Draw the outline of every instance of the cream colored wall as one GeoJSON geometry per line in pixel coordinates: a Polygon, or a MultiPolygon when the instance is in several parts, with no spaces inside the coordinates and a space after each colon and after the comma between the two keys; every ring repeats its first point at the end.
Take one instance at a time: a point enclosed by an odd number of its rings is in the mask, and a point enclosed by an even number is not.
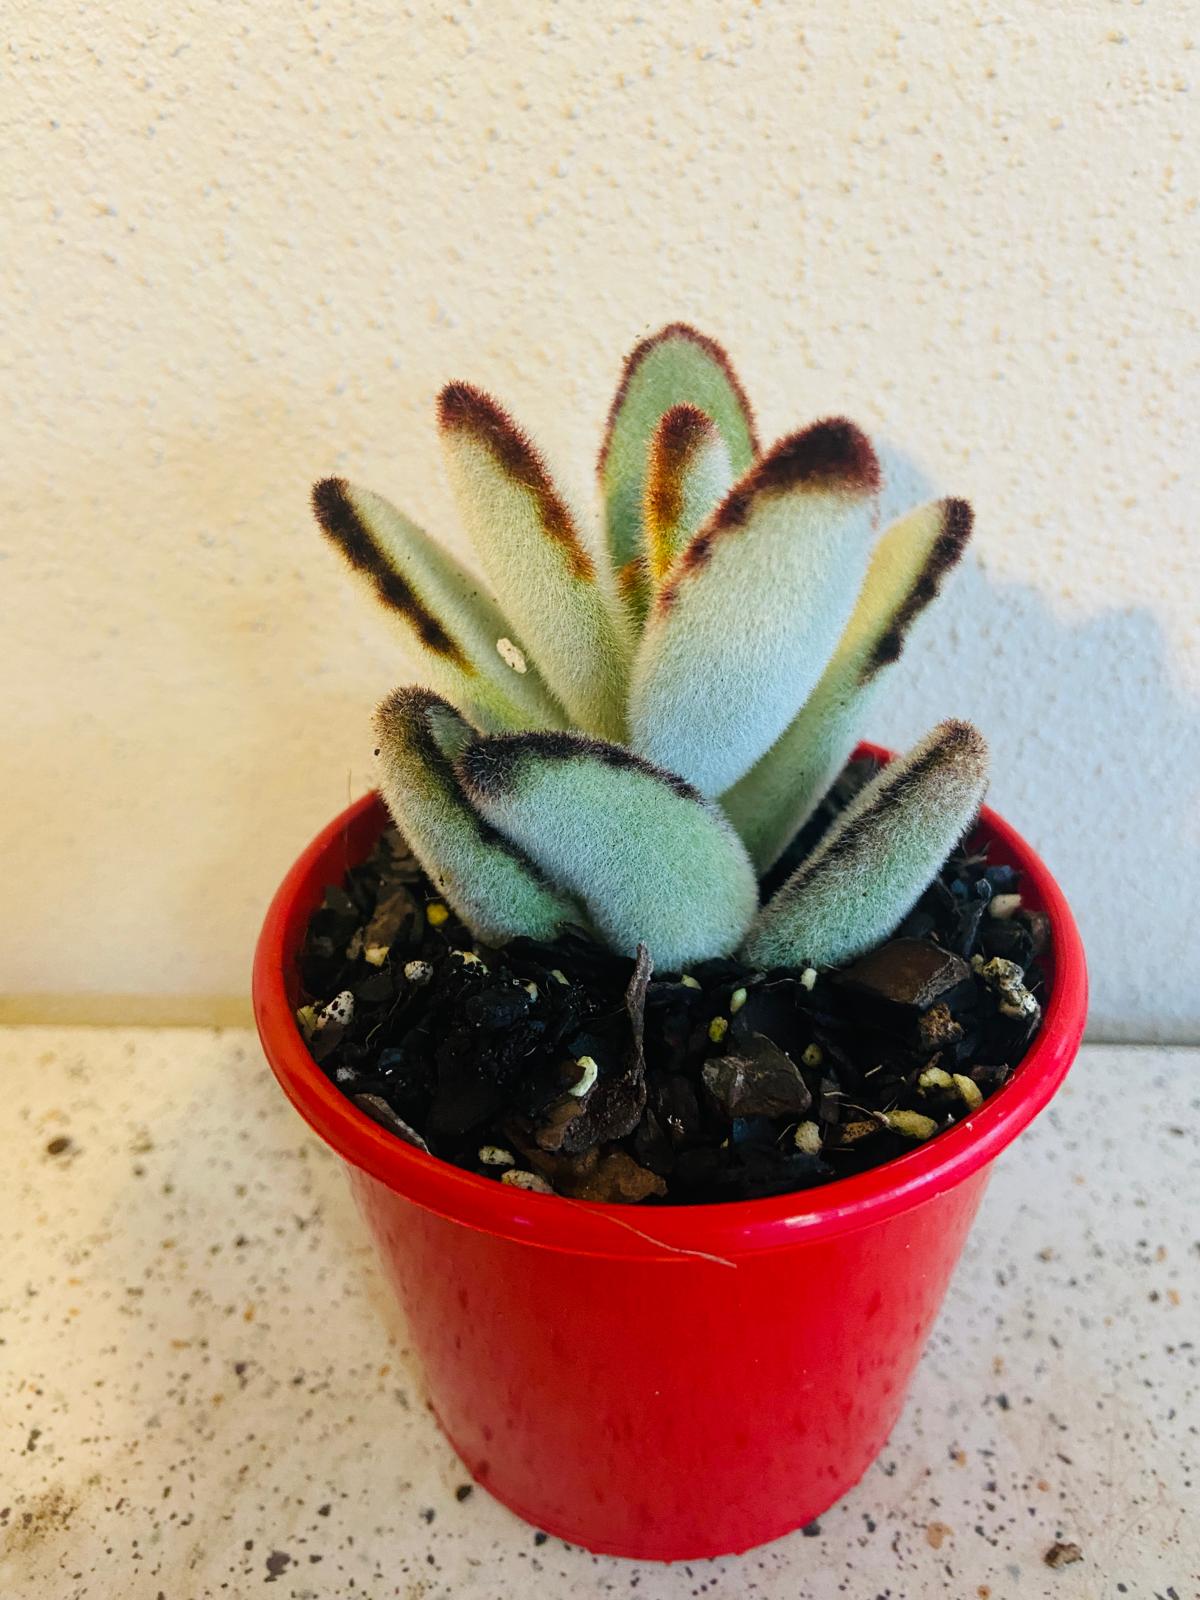
{"type": "Polygon", "coordinates": [[[3,825],[2,981],[12,1015],[60,1006],[100,1015],[193,1014],[245,993],[252,940],[268,895],[301,842],[368,780],[368,707],[404,673],[388,632],[357,603],[308,522],[306,487],[317,474],[343,470],[391,494],[441,532],[453,526],[434,446],[430,401],[447,377],[467,374],[505,396],[583,496],[619,356],[654,324],[685,316],[729,342],[770,435],[820,413],[844,409],[884,441],[897,505],[927,487],[969,494],[978,509],[976,560],[937,622],[922,633],[871,733],[902,741],[949,712],[977,718],[995,746],[994,801],[1041,846],[1076,903],[1093,959],[1098,1035],[1191,1038],[1200,1030],[1196,931],[1200,670],[1195,505],[1198,16],[1186,5],[1067,2],[1060,5],[597,3],[162,5],[120,0],[108,7],[19,7],[2,67],[4,471],[0,479],[3,825]]]}

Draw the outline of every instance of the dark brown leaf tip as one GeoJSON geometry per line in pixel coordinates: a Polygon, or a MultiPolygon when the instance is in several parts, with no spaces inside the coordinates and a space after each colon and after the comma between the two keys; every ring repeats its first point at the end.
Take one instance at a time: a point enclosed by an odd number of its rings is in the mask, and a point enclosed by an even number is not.
{"type": "Polygon", "coordinates": [[[324,533],[337,544],[352,565],[365,569],[369,559],[368,551],[364,547],[370,543],[349,501],[347,483],[345,479],[331,477],[318,481],[311,490],[311,504],[318,523],[324,533]]]}
{"type": "Polygon", "coordinates": [[[683,552],[669,582],[659,592],[655,607],[663,615],[675,604],[681,584],[708,564],[719,537],[742,528],[756,499],[782,493],[801,485],[827,493],[842,493],[858,497],[876,494],[882,481],[879,464],[869,441],[857,426],[845,419],[828,419],[781,440],[741,478],[683,552]]]}
{"type": "Polygon", "coordinates": [[[437,397],[438,425],[445,430],[468,428],[477,433],[495,435],[498,448],[507,447],[514,437],[523,437],[517,425],[500,404],[484,391],[469,383],[456,381],[445,385],[437,397]]]}
{"type": "Polygon", "coordinates": [[[314,513],[321,529],[353,568],[368,578],[382,604],[408,622],[426,648],[452,662],[466,674],[475,670],[467,655],[379,548],[354,507],[346,479],[328,477],[314,485],[311,498],[314,513]]]}
{"type": "Polygon", "coordinates": [[[973,529],[974,513],[970,503],[963,499],[949,498],[944,501],[944,525],[938,548],[945,547],[950,554],[943,562],[943,567],[958,559],[970,538],[973,529]]]}
{"type": "Polygon", "coordinates": [[[985,738],[971,722],[949,718],[936,726],[913,752],[884,766],[875,802],[845,824],[834,836],[832,843],[815,851],[799,868],[793,882],[798,884],[804,879],[839,868],[844,857],[853,854],[863,833],[875,827],[884,808],[889,811],[906,803],[911,793],[924,787],[936,771],[950,784],[956,777],[972,784],[986,775],[989,753],[985,738]]]}
{"type": "Polygon", "coordinates": [[[381,735],[427,724],[431,712],[435,706],[452,710],[444,699],[430,690],[418,685],[407,685],[394,689],[377,707],[374,716],[374,725],[377,733],[381,735]]]}
{"type": "Polygon", "coordinates": [[[972,723],[959,719],[946,719],[929,734],[924,751],[904,769],[901,762],[896,765],[895,795],[901,795],[908,787],[920,783],[931,770],[943,768],[985,769],[988,758],[988,746],[981,732],[972,723]]]}
{"type": "Polygon", "coordinates": [[[942,527],[932,546],[925,567],[898,609],[889,628],[881,637],[863,669],[861,681],[865,684],[879,671],[900,657],[908,633],[915,619],[929,602],[936,597],[948,572],[960,559],[970,538],[973,526],[973,512],[969,503],[961,499],[946,499],[940,503],[942,527]]]}
{"type": "Polygon", "coordinates": [[[390,752],[397,745],[417,750],[428,767],[445,783],[455,781],[451,764],[434,733],[434,717],[441,714],[462,724],[463,730],[469,732],[469,726],[442,697],[421,686],[403,686],[395,690],[380,703],[374,714],[373,726],[381,746],[390,752]]]}
{"type": "Polygon", "coordinates": [[[659,345],[675,339],[687,340],[701,349],[721,370],[737,398],[746,421],[754,454],[758,455],[759,445],[751,405],[726,351],[719,343],[685,322],[679,321],[669,324],[639,343],[626,359],[616,393],[609,411],[597,469],[603,475],[611,447],[615,423],[633,378],[644,361],[659,345]]]}
{"type": "Polygon", "coordinates": [[[716,425],[702,410],[688,403],[680,403],[670,408],[660,419],[651,439],[646,488],[646,509],[650,526],[673,527],[682,515],[685,477],[698,453],[717,438],[716,425]]]}
{"type": "Polygon", "coordinates": [[[512,481],[526,489],[535,500],[539,520],[547,536],[563,548],[574,576],[588,580],[595,579],[594,563],[580,538],[570,513],[556,490],[543,459],[530,438],[499,403],[483,391],[466,382],[452,382],[438,396],[438,424],[443,433],[467,433],[490,453],[496,463],[512,481]]]}
{"type": "Polygon", "coordinates": [[[655,443],[668,459],[690,456],[702,444],[716,435],[716,426],[712,419],[699,408],[689,403],[681,402],[668,409],[660,419],[655,432],[655,443]]]}
{"type": "Polygon", "coordinates": [[[937,732],[939,736],[935,746],[948,756],[969,755],[973,758],[986,756],[987,746],[983,735],[975,725],[963,719],[946,719],[939,725],[937,732]]]}
{"type": "Polygon", "coordinates": [[[855,424],[844,418],[825,419],[781,440],[735,486],[715,514],[714,526],[718,531],[742,525],[754,500],[761,495],[781,493],[803,485],[822,491],[864,496],[878,493],[882,480],[878,461],[868,438],[855,424]]]}
{"type": "MultiPolygon", "coordinates": [[[[374,730],[387,756],[393,754],[393,745],[416,753],[426,770],[446,793],[463,802],[454,758],[476,737],[476,731],[447,700],[422,686],[398,687],[379,704],[374,715],[374,730]]],[[[522,865],[538,881],[550,885],[539,867],[467,803],[463,810],[482,843],[500,850],[522,865]]]]}
{"type": "Polygon", "coordinates": [[[638,772],[665,784],[680,797],[706,804],[699,792],[679,776],[644,759],[622,746],[581,734],[553,731],[535,731],[527,733],[498,735],[478,740],[466,750],[459,764],[460,777],[468,791],[488,796],[499,796],[511,789],[518,780],[523,767],[530,761],[597,761],[614,768],[638,772]]]}

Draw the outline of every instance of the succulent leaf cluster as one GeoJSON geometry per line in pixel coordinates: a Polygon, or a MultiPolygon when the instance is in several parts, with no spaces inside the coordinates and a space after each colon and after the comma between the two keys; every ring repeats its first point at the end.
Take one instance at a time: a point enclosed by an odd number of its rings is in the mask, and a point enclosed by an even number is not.
{"type": "Polygon", "coordinates": [[[674,323],[638,346],[625,363],[599,459],[601,527],[591,530],[563,496],[531,440],[494,399],[467,383],[450,383],[438,398],[438,427],[448,471],[485,585],[383,497],[335,478],[317,483],[312,500],[320,527],[396,622],[415,658],[422,685],[397,689],[376,712],[380,790],[428,875],[479,939],[493,944],[521,934],[548,940],[570,925],[584,926],[617,952],[633,955],[641,943],[665,971],[735,951],[762,968],[838,964],[873,946],[898,926],[977,813],[986,787],[987,747],[974,727],[947,721],[870,782],[764,907],[757,885],[818,805],[854,748],[863,717],[911,627],[960,556],[972,530],[970,506],[953,498],[928,503],[879,532],[880,465],[866,436],[845,418],[824,419],[762,450],[745,394],[721,348],[688,326],[674,323]]]}

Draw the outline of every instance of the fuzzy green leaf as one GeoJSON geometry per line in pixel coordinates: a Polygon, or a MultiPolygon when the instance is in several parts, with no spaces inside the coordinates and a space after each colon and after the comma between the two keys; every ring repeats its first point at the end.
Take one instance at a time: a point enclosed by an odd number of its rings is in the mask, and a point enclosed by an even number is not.
{"type": "Polygon", "coordinates": [[[861,730],[863,718],[889,664],[898,659],[913,621],[938,592],[945,576],[960,557],[971,533],[971,507],[963,500],[941,500],[919,508],[890,526],[875,548],[858,601],[827,668],[809,698],[781,736],[740,781],[721,798],[721,804],[742,837],[760,875],[772,865],[814,809],[851,754],[861,730]]]}
{"type": "Polygon", "coordinates": [[[758,445],[749,404],[723,348],[686,324],[674,323],[639,344],[627,359],[611,410],[598,466],[605,506],[606,532],[612,565],[622,583],[622,592],[634,598],[642,591],[643,517],[651,438],[663,414],[683,403],[711,418],[727,446],[734,477],[743,474],[757,455],[758,445]]]}
{"type": "Polygon", "coordinates": [[[483,590],[479,581],[449,557],[419,527],[384,498],[333,477],[315,484],[312,495],[313,509],[323,532],[402,630],[430,685],[458,705],[476,723],[493,731],[565,724],[565,714],[536,672],[529,667],[506,619],[483,590]]]}
{"type": "Polygon", "coordinates": [[[757,916],[741,950],[745,960],[762,968],[836,965],[848,961],[890,935],[913,906],[978,813],[987,785],[987,748],[981,735],[968,723],[947,720],[934,729],[906,757],[890,762],[842,813],[818,845],[757,916]]]}
{"type": "Polygon", "coordinates": [[[456,766],[463,788],[482,815],[536,861],[548,876],[584,901],[593,925],[615,951],[632,956],[643,942],[659,969],[678,970],[687,963],[730,952],[744,932],[757,904],[756,879],[743,847],[721,812],[679,778],[647,763],[621,747],[569,733],[531,733],[482,738],[469,747],[456,766]]]}
{"type": "Polygon", "coordinates": [[[375,721],[380,788],[395,823],[437,888],[478,938],[494,945],[520,934],[552,940],[566,924],[585,922],[579,906],[567,895],[554,888],[520,850],[487,823],[464,796],[452,764],[469,747],[478,734],[446,701],[424,689],[405,688],[395,691],[377,710],[375,721]]]}
{"type": "Polygon", "coordinates": [[[502,607],[529,646],[538,667],[566,709],[573,725],[614,737],[623,737],[630,645],[618,607],[601,582],[597,567],[533,444],[495,401],[470,385],[450,384],[439,397],[439,423],[450,475],[469,534],[502,607]]]}
{"type": "Polygon", "coordinates": [[[720,794],[740,778],[782,732],[815,685],[850,614],[866,568],[876,509],[880,470],[868,440],[851,422],[828,419],[783,440],[741,479],[673,565],[651,608],[634,666],[629,709],[631,743],[641,754],[688,779],[706,794],[720,794]]]}
{"type": "Polygon", "coordinates": [[[680,403],[661,416],[650,441],[644,501],[644,553],[637,572],[637,582],[627,579],[623,590],[640,623],[652,596],[662,586],[673,563],[730,490],[734,475],[728,447],[712,419],[694,407],[680,403]]]}

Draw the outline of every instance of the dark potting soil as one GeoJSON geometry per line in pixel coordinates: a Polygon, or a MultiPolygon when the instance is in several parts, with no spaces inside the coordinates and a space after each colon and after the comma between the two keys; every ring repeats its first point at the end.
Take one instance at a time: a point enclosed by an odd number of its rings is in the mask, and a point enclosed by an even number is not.
{"type": "MultiPolygon", "coordinates": [[[[1018,873],[978,855],[955,854],[892,939],[841,970],[763,973],[730,958],[702,962],[683,975],[653,972],[643,951],[637,961],[616,957],[577,931],[546,945],[520,938],[497,950],[476,943],[443,902],[395,830],[386,829],[369,859],[329,890],[310,922],[299,964],[305,1000],[297,1016],[316,1062],[357,1106],[397,1136],[465,1169],[509,1183],[590,1200],[679,1204],[754,1198],[812,1187],[878,1166],[959,1121],[1006,1081],[1038,1027],[1044,983],[1037,961],[1047,941],[1047,919],[1021,905],[1018,873]]],[[[874,769],[870,762],[853,762],[763,886],[765,894],[785,876],[874,769]]]]}

